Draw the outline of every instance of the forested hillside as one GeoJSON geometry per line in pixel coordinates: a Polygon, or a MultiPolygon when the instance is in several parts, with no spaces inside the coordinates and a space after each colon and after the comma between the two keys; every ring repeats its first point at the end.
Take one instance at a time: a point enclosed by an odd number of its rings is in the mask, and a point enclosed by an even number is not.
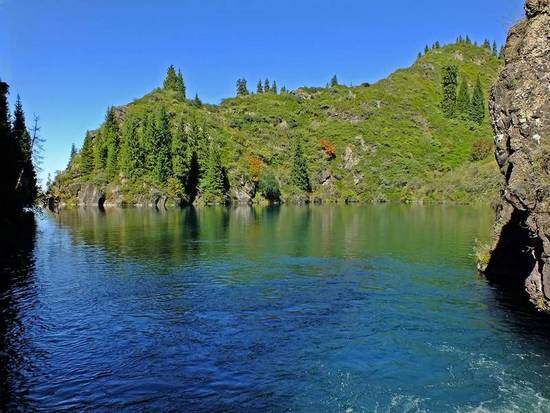
{"type": "Polygon", "coordinates": [[[188,99],[182,74],[170,66],[162,87],[123,107],[109,108],[105,122],[96,130],[88,133],[80,150],[73,149],[68,167],[56,177],[49,193],[66,204],[122,204],[262,202],[283,200],[287,202],[440,201],[469,202],[484,199],[488,201],[497,193],[500,179],[492,158],[492,134],[486,107],[488,91],[501,65],[494,45],[477,46],[465,38],[455,44],[441,47],[438,43],[426,48],[411,67],[399,70],[373,85],[348,86],[339,84],[336,75],[325,87],[304,87],[289,91],[270,80],[261,80],[252,88],[244,78],[237,81],[235,98],[226,99],[219,105],[202,104],[198,96],[188,99]]]}

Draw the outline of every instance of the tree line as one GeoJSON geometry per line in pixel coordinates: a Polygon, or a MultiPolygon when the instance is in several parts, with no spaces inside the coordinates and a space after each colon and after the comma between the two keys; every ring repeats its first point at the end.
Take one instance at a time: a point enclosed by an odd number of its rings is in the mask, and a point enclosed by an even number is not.
{"type": "Polygon", "coordinates": [[[42,142],[39,135],[38,118],[35,117],[31,131],[27,128],[25,115],[20,97],[17,96],[13,114],[11,115],[8,102],[9,88],[8,84],[0,80],[0,205],[1,214],[16,214],[34,205],[38,194],[38,190],[35,163],[42,142]]]}
{"type": "MultiPolygon", "coordinates": [[[[504,46],[501,46],[499,50],[496,41],[491,42],[486,38],[480,46],[490,52],[494,56],[498,58],[503,58],[504,50],[504,46]]],[[[442,47],[441,42],[437,41],[431,45],[426,45],[423,53],[419,52],[417,57],[420,58],[430,52],[430,51],[439,49],[442,47]]],[[[457,38],[455,44],[468,44],[478,46],[478,44],[476,41],[472,41],[468,35],[464,37],[460,35],[457,38]]]]}

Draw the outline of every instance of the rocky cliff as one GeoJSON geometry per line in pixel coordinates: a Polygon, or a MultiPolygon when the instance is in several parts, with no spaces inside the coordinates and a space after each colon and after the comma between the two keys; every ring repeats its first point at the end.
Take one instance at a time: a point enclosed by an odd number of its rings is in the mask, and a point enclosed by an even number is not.
{"type": "Polygon", "coordinates": [[[541,310],[550,311],[550,141],[550,0],[527,0],[525,7],[527,18],[511,28],[505,48],[505,66],[492,90],[490,101],[490,106],[496,146],[496,158],[505,182],[497,212],[497,221],[495,229],[495,238],[489,261],[484,269],[487,274],[506,281],[515,281],[523,284],[532,302],[541,310]]]}

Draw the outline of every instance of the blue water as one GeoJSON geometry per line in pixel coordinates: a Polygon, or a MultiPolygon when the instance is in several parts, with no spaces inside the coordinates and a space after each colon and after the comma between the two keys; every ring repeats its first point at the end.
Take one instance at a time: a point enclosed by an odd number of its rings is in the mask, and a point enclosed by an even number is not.
{"type": "Polygon", "coordinates": [[[2,253],[0,291],[0,410],[73,411],[290,412],[550,411],[550,321],[525,307],[521,299],[477,274],[472,252],[476,239],[486,240],[491,232],[492,212],[487,208],[452,206],[321,206],[317,207],[206,209],[160,212],[145,210],[70,211],[37,217],[35,231],[21,227],[2,253]]]}

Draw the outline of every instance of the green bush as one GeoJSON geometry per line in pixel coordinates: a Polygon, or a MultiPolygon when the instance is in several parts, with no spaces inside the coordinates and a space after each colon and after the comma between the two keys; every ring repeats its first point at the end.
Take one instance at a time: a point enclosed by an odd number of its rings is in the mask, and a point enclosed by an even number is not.
{"type": "Polygon", "coordinates": [[[493,145],[492,141],[485,138],[479,138],[473,142],[471,157],[472,161],[477,161],[485,159],[492,153],[493,149],[493,145]]]}

